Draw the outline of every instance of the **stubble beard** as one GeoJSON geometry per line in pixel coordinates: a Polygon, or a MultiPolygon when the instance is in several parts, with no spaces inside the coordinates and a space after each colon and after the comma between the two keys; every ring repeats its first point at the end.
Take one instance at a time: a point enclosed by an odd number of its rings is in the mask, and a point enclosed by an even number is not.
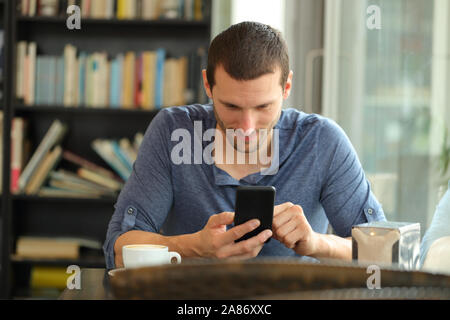
{"type": "Polygon", "coordinates": [[[240,148],[243,143],[239,144],[237,138],[234,134],[232,135],[227,135],[227,130],[235,133],[237,130],[233,128],[227,128],[224,123],[221,119],[216,110],[214,105],[213,108],[218,127],[221,132],[226,138],[226,146],[231,145],[237,153],[243,153],[247,156],[255,152],[260,153],[265,146],[267,149],[267,153],[270,157],[271,153],[272,134],[274,128],[278,122],[281,116],[281,107],[276,118],[267,128],[256,129],[256,141],[252,143],[250,142],[244,142],[245,149],[240,148]]]}

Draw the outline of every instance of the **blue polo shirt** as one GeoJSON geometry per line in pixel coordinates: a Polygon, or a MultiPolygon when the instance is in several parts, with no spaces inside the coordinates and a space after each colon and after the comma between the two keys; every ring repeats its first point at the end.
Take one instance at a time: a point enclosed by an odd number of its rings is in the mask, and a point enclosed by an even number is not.
{"type": "MultiPolygon", "coordinates": [[[[131,230],[138,230],[159,233],[169,236],[194,233],[202,229],[211,215],[234,210],[236,188],[241,185],[258,185],[273,186],[277,189],[275,205],[290,202],[300,205],[312,229],[319,233],[326,233],[329,223],[340,237],[351,237],[351,226],[376,220],[386,220],[382,208],[372,193],[356,153],[345,133],[334,121],[315,114],[307,114],[294,109],[283,109],[279,120],[275,127],[279,134],[279,144],[274,147],[273,163],[277,166],[272,172],[260,172],[249,175],[238,181],[214,165],[194,158],[197,153],[194,149],[201,146],[204,151],[212,142],[202,138],[206,130],[217,128],[212,105],[192,105],[162,109],[151,122],[146,132],[130,177],[126,183],[117,200],[114,213],[110,221],[103,249],[108,269],[114,268],[114,243],[119,236],[131,230]],[[171,139],[175,129],[181,129],[191,137],[191,152],[184,156],[191,160],[180,164],[171,157],[174,148],[179,148],[182,138],[171,139]]],[[[295,252],[273,238],[260,252],[258,256],[297,256],[295,252]]]]}
{"type": "Polygon", "coordinates": [[[439,202],[437,206],[431,223],[429,228],[426,232],[422,240],[421,245],[420,263],[420,267],[422,267],[426,259],[429,250],[433,242],[443,237],[450,236],[450,180],[448,183],[448,189],[442,198],[439,202]]]}

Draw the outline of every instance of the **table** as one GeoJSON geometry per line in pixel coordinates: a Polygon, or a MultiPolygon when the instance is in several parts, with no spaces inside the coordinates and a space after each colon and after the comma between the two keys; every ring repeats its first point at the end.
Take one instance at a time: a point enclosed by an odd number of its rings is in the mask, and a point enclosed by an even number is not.
{"type": "MultiPolygon", "coordinates": [[[[151,277],[147,270],[131,270],[116,275],[116,294],[119,299],[182,299],[223,299],[238,298],[242,295],[251,299],[289,300],[318,299],[450,299],[450,276],[434,274],[417,271],[405,271],[393,269],[381,269],[381,290],[370,290],[365,286],[368,275],[364,267],[356,266],[324,264],[311,264],[285,260],[261,260],[252,262],[200,262],[191,263],[185,262],[179,265],[152,267],[151,277]],[[166,280],[178,284],[172,287],[166,285],[166,280]],[[295,289],[286,290],[295,283],[295,289]],[[258,286],[263,288],[255,295],[258,286]],[[152,291],[145,289],[149,287],[156,288],[152,291]],[[278,286],[284,290],[274,290],[278,286]],[[219,296],[213,297],[213,293],[219,296]]],[[[81,273],[81,289],[65,289],[59,298],[61,300],[115,300],[111,289],[110,278],[106,269],[82,268],[81,273]]]]}
{"type": "Polygon", "coordinates": [[[82,268],[81,271],[81,289],[70,289],[66,288],[60,296],[58,300],[109,300],[114,299],[109,289],[109,281],[106,269],[102,268],[82,268]]]}

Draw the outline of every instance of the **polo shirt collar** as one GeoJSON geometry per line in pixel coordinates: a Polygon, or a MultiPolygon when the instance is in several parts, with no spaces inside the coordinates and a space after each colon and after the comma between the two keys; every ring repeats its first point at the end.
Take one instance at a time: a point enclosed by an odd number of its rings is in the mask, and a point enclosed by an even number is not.
{"type": "Polygon", "coordinates": [[[276,144],[277,139],[274,139],[274,157],[272,160],[270,168],[264,169],[262,171],[251,174],[245,177],[238,181],[223,170],[219,168],[213,163],[213,172],[216,185],[221,186],[228,186],[251,185],[257,185],[262,179],[268,175],[275,175],[278,171],[282,164],[287,158],[293,149],[293,145],[289,144],[283,144],[284,143],[287,138],[287,134],[286,129],[282,128],[281,127],[280,123],[284,113],[283,110],[280,119],[274,128],[278,130],[279,135],[278,144],[276,144]],[[283,149],[279,146],[283,145],[283,149]]]}

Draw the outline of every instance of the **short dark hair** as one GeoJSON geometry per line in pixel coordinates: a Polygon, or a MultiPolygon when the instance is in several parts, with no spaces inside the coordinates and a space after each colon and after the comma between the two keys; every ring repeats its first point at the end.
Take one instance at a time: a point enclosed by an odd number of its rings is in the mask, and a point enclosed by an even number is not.
{"type": "Polygon", "coordinates": [[[215,37],[210,46],[208,54],[207,79],[212,90],[215,83],[215,71],[218,65],[222,65],[226,72],[233,78],[237,80],[252,80],[266,74],[275,72],[278,66],[281,70],[281,74],[280,83],[283,90],[289,74],[289,58],[287,44],[279,31],[265,24],[254,22],[243,22],[238,24],[233,25],[215,37]]]}

